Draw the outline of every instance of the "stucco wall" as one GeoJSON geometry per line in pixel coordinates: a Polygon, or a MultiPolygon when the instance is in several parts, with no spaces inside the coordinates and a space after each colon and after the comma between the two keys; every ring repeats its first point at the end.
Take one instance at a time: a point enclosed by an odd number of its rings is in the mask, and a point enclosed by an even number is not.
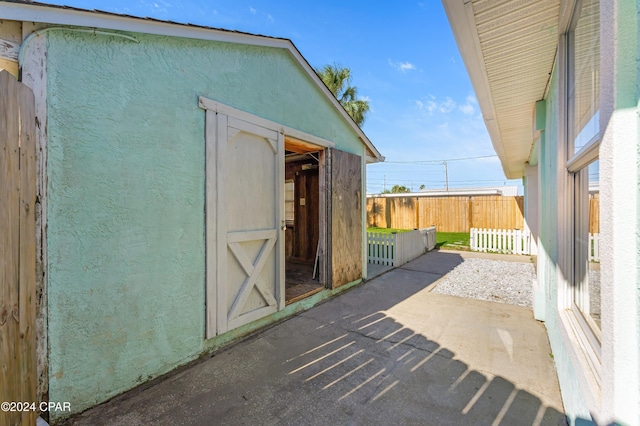
{"type": "Polygon", "coordinates": [[[639,314],[637,273],[640,260],[639,228],[638,228],[640,184],[637,173],[639,161],[640,135],[640,126],[638,122],[638,107],[639,93],[637,84],[640,73],[638,46],[638,2],[634,0],[601,0],[601,28],[603,44],[601,50],[601,127],[603,134],[600,150],[601,222],[601,234],[605,236],[601,247],[602,315],[602,421],[607,423],[640,424],[640,365],[639,361],[640,343],[638,323],[639,314]]]}
{"type": "Polygon", "coordinates": [[[638,50],[638,0],[601,0],[601,34],[600,126],[602,137],[600,148],[600,227],[603,238],[600,246],[602,326],[600,378],[597,384],[581,354],[575,334],[562,318],[570,292],[563,292],[568,274],[563,271],[562,256],[570,256],[570,242],[565,239],[561,224],[571,220],[562,204],[568,197],[563,191],[562,177],[566,175],[559,145],[563,123],[562,112],[558,108],[560,96],[557,66],[553,76],[547,101],[547,124],[545,141],[542,146],[539,165],[541,176],[541,251],[538,261],[539,285],[545,285],[547,291],[545,324],[547,328],[560,383],[565,410],[570,420],[577,424],[593,415],[600,424],[637,424],[640,420],[640,301],[639,294],[640,272],[640,131],[638,102],[640,97],[638,50]]]}
{"type": "Polygon", "coordinates": [[[56,31],[48,33],[48,252],[50,401],[70,401],[75,413],[197,357],[205,348],[215,346],[203,340],[205,319],[204,172],[204,111],[197,107],[200,95],[335,142],[339,149],[362,155],[364,150],[356,135],[284,50],[135,34],[140,44],[116,37],[56,31]]]}

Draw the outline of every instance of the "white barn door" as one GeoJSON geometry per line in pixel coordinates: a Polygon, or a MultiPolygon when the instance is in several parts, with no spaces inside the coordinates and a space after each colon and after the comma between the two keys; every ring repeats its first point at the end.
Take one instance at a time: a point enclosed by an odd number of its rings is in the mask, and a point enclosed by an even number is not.
{"type": "Polygon", "coordinates": [[[283,136],[276,130],[252,123],[248,114],[241,119],[208,110],[206,115],[207,175],[206,225],[207,231],[207,337],[210,338],[271,314],[284,307],[284,270],[283,223],[284,149],[283,136]]]}

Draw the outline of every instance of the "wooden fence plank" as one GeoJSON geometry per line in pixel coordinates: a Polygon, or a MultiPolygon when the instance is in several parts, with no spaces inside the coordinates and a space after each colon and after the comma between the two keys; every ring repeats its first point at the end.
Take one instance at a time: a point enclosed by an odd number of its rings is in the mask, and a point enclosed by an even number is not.
{"type": "MultiPolygon", "coordinates": [[[[0,205],[0,260],[2,266],[0,272],[2,278],[0,293],[0,401],[19,401],[20,393],[18,359],[18,345],[15,344],[18,338],[19,326],[18,286],[19,282],[19,253],[16,249],[19,245],[19,210],[19,130],[14,116],[15,112],[16,87],[12,83],[13,76],[4,70],[0,74],[0,144],[0,193],[3,199],[0,205]]],[[[16,424],[21,417],[20,413],[0,412],[0,424],[16,424]]]]}
{"type": "MultiPolygon", "coordinates": [[[[2,199],[0,208],[0,401],[37,403],[36,397],[35,284],[36,279],[35,264],[36,260],[35,227],[35,135],[34,102],[31,90],[19,83],[7,71],[0,71],[0,192],[2,199]]],[[[0,411],[0,424],[35,424],[37,411],[16,412],[0,411]]]]}
{"type": "MultiPolygon", "coordinates": [[[[33,93],[27,86],[20,85],[18,91],[20,127],[20,164],[19,241],[19,295],[20,317],[20,355],[21,397],[23,401],[37,402],[36,391],[36,332],[35,328],[36,318],[36,229],[35,218],[36,186],[35,121],[35,105],[33,93]]],[[[35,424],[37,411],[22,412],[22,425],[35,424]]]]}

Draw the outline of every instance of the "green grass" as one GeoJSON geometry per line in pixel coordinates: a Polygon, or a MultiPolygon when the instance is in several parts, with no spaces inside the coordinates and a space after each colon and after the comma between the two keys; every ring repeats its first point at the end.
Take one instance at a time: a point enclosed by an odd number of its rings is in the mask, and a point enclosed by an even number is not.
{"type": "Polygon", "coordinates": [[[470,233],[453,233],[437,232],[436,237],[436,248],[451,249],[465,250],[469,250],[470,242],[470,233]]]}
{"type": "Polygon", "coordinates": [[[400,233],[402,233],[412,231],[412,229],[403,229],[387,228],[383,228],[371,227],[366,229],[368,230],[366,231],[371,232],[389,234],[393,232],[400,233]]]}
{"type": "MultiPolygon", "coordinates": [[[[469,250],[470,242],[470,234],[468,233],[437,232],[436,243],[436,248],[463,250],[469,250]]],[[[380,228],[375,227],[371,227],[366,230],[370,232],[389,234],[393,232],[402,233],[411,231],[411,229],[380,228]]]]}

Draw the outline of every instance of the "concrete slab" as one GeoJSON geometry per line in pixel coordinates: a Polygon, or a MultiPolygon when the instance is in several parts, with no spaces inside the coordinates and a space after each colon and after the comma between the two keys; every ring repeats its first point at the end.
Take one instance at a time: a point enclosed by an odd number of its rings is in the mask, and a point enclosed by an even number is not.
{"type": "Polygon", "coordinates": [[[411,261],[400,267],[403,269],[407,269],[441,275],[443,275],[447,273],[464,261],[463,254],[464,252],[434,250],[411,261]]]}
{"type": "Polygon", "coordinates": [[[467,251],[445,250],[438,250],[443,254],[447,253],[450,254],[457,254],[463,258],[479,258],[493,260],[508,261],[513,262],[536,263],[532,261],[532,256],[528,255],[507,254],[491,253],[477,252],[467,251]]]}
{"type": "Polygon", "coordinates": [[[187,425],[240,424],[430,424],[447,425],[474,424],[565,424],[558,384],[544,327],[533,319],[531,309],[437,294],[429,291],[432,284],[461,258],[436,256],[431,252],[413,262],[413,267],[395,269],[359,287],[260,333],[210,358],[165,379],[145,390],[129,392],[68,422],[79,425],[183,424],[187,425]]]}
{"type": "Polygon", "coordinates": [[[374,264],[369,263],[368,265],[367,263],[367,270],[368,280],[370,280],[391,270],[395,267],[386,265],[374,264]]]}

